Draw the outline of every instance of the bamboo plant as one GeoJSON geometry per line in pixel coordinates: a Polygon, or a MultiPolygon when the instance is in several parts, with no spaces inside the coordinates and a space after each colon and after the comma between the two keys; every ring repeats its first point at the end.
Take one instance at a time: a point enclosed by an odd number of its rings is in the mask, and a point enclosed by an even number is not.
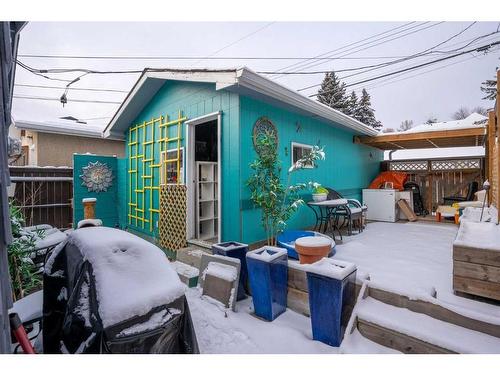
{"type": "Polygon", "coordinates": [[[256,141],[259,152],[256,160],[250,164],[253,174],[247,181],[247,185],[251,192],[251,198],[254,204],[261,209],[261,222],[266,234],[267,245],[272,246],[276,246],[276,236],[285,229],[286,223],[304,202],[300,196],[300,192],[309,186],[314,187],[320,185],[314,182],[290,184],[292,173],[309,165],[313,165],[316,160],[324,160],[325,156],[324,149],[316,146],[308,153],[291,166],[287,172],[286,184],[282,184],[281,177],[282,168],[278,155],[277,140],[272,134],[264,133],[256,141]]]}

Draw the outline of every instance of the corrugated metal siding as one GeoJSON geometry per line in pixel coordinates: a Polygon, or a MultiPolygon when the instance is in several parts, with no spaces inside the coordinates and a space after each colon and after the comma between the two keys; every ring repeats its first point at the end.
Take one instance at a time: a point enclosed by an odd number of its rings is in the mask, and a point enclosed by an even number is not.
{"type": "MultiPolygon", "coordinates": [[[[260,224],[260,210],[252,208],[249,190],[245,184],[251,173],[249,165],[257,156],[253,148],[252,134],[253,126],[259,117],[266,116],[275,124],[278,130],[279,142],[279,153],[283,169],[283,180],[286,181],[286,172],[291,164],[291,143],[295,142],[304,144],[325,146],[326,160],[318,162],[318,168],[299,171],[293,176],[292,182],[304,182],[315,181],[339,191],[346,197],[361,198],[361,189],[367,186],[379,172],[380,162],[383,158],[383,152],[367,146],[353,144],[353,133],[333,127],[310,117],[296,114],[247,97],[240,97],[241,154],[240,187],[243,208],[240,219],[242,223],[240,240],[244,242],[253,242],[266,238],[260,224]]],[[[288,228],[301,228],[314,224],[313,212],[308,207],[302,207],[289,222],[288,228]]]]}

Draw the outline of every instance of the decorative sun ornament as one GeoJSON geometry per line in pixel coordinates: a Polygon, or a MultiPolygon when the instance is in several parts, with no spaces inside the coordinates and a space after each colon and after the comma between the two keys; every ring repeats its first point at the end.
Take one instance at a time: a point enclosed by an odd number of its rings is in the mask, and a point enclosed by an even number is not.
{"type": "Polygon", "coordinates": [[[83,180],[82,186],[86,186],[89,192],[101,192],[106,191],[112,185],[112,181],[114,177],[111,170],[108,165],[97,161],[95,162],[90,162],[87,166],[82,168],[83,172],[79,177],[83,180]]]}

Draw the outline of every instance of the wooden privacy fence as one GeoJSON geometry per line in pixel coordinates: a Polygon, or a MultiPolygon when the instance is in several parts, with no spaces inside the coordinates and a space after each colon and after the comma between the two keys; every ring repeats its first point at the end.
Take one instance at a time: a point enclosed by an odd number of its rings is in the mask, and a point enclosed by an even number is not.
{"type": "MultiPolygon", "coordinates": [[[[498,145],[500,133],[500,69],[497,73],[497,88],[496,101],[493,110],[489,112],[488,121],[486,147],[487,174],[491,187],[488,198],[490,203],[491,202],[498,210],[500,202],[500,146],[498,145]]],[[[500,223],[500,209],[498,220],[500,223]]]]}
{"type": "Polygon", "coordinates": [[[15,192],[13,197],[16,205],[21,208],[25,218],[27,226],[42,224],[48,224],[60,228],[70,228],[72,224],[73,168],[65,168],[29,167],[18,167],[10,166],[11,181],[15,184],[15,192]]]}
{"type": "Polygon", "coordinates": [[[434,212],[438,205],[443,204],[443,198],[447,196],[458,195],[464,196],[467,194],[468,184],[473,181],[477,181],[481,187],[484,177],[484,157],[474,157],[470,158],[454,158],[438,159],[384,161],[382,164],[382,170],[387,171],[398,171],[408,173],[408,181],[416,182],[419,186],[425,208],[430,212],[434,212]]]}

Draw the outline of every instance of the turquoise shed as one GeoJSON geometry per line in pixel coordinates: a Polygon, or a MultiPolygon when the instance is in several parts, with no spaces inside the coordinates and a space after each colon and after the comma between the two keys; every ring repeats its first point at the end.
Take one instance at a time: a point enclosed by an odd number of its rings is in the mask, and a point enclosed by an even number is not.
{"type": "MultiPolygon", "coordinates": [[[[246,182],[251,172],[249,165],[257,156],[253,144],[254,133],[268,127],[276,132],[284,175],[295,159],[314,145],[325,146],[326,160],[317,162],[317,168],[299,170],[293,177],[298,181],[315,181],[338,191],[347,197],[361,198],[361,191],[378,173],[383,154],[379,150],[354,142],[354,136],[378,134],[374,129],[348,116],[245,68],[206,70],[146,69],[138,80],[105,129],[105,136],[126,139],[126,157],[118,171],[119,177],[117,216],[121,226],[151,237],[157,237],[162,224],[162,212],[169,203],[161,201],[161,186],[172,184],[185,185],[185,212],[169,213],[184,220],[187,239],[227,241],[233,240],[252,244],[266,237],[260,225],[260,210],[252,205],[246,182]]],[[[289,228],[304,228],[314,224],[313,212],[302,206],[289,223],[289,228]]]]}

